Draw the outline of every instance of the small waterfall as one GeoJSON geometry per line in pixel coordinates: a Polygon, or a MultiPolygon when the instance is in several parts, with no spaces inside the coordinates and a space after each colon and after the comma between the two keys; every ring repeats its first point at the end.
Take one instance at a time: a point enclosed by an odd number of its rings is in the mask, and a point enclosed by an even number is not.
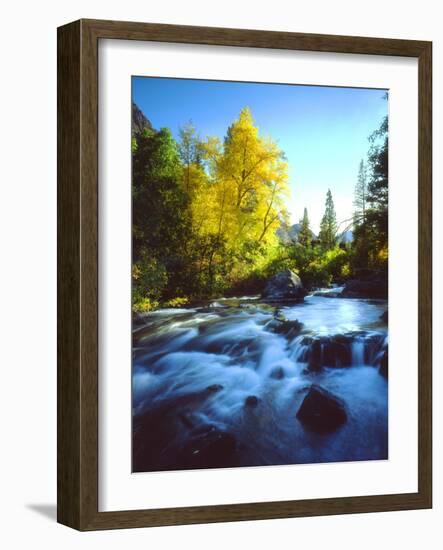
{"type": "Polygon", "coordinates": [[[365,341],[356,339],[351,345],[351,358],[353,366],[361,366],[365,364],[364,358],[365,354],[365,341]]]}
{"type": "Polygon", "coordinates": [[[290,345],[289,357],[296,363],[305,363],[307,362],[310,349],[310,344],[306,342],[306,337],[303,335],[299,335],[301,336],[296,337],[290,345]]]}
{"type": "Polygon", "coordinates": [[[350,333],[341,333],[330,336],[302,335],[293,342],[291,357],[294,361],[307,363],[310,370],[317,371],[324,367],[341,368],[368,365],[378,366],[386,346],[384,333],[369,332],[365,333],[361,332],[357,333],[352,332],[350,333]]]}
{"type": "Polygon", "coordinates": [[[386,336],[380,338],[379,343],[379,344],[373,351],[372,360],[371,364],[375,365],[376,366],[380,366],[381,363],[383,358],[387,352],[389,343],[388,342],[388,335],[384,335],[386,336]]]}

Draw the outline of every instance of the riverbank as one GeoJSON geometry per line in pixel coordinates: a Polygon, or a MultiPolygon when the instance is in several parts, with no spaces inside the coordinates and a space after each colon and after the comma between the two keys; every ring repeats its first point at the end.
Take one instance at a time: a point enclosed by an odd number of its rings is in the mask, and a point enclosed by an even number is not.
{"type": "Polygon", "coordinates": [[[384,300],[388,300],[388,280],[387,273],[367,270],[363,277],[357,278],[346,278],[331,284],[327,288],[317,287],[305,287],[297,274],[287,268],[265,281],[262,281],[261,285],[243,289],[246,295],[239,298],[237,294],[233,289],[223,297],[201,298],[191,297],[179,297],[160,302],[147,301],[148,306],[144,309],[133,309],[133,317],[134,325],[139,325],[142,321],[144,314],[154,311],[173,308],[200,308],[210,303],[215,303],[230,300],[234,302],[240,300],[246,301],[252,299],[257,300],[261,299],[263,303],[280,303],[291,304],[303,302],[305,296],[310,295],[328,297],[384,300]]]}

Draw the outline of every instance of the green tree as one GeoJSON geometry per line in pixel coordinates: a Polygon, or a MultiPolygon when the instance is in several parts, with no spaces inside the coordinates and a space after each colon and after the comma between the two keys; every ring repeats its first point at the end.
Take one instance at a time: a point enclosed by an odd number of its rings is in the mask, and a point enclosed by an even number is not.
{"type": "Polygon", "coordinates": [[[335,247],[337,231],[338,227],[336,217],[335,209],[331,191],[328,189],[326,197],[324,214],[320,224],[319,241],[322,248],[326,250],[329,250],[335,247]]]}
{"type": "Polygon", "coordinates": [[[356,212],[354,218],[353,269],[358,270],[387,270],[388,248],[388,118],[384,117],[378,129],[369,136],[370,148],[368,154],[367,170],[365,174],[366,180],[366,187],[364,211],[362,205],[361,189],[362,173],[360,168],[356,188],[356,212]]]}
{"type": "Polygon", "coordinates": [[[201,141],[191,122],[180,128],[178,143],[168,128],[155,130],[140,110],[133,105],[132,158],[133,232],[133,309],[144,312],[166,304],[178,304],[192,297],[204,298],[239,289],[243,284],[245,289],[263,280],[271,265],[283,254],[276,230],[287,220],[288,168],[284,154],[270,137],[262,136],[248,108],[244,108],[230,126],[223,141],[213,137],[201,141]]]}
{"type": "Polygon", "coordinates": [[[182,169],[177,145],[169,129],[154,130],[146,128],[135,136],[136,143],[133,147],[133,178],[132,182],[133,204],[133,265],[137,267],[133,273],[133,283],[137,296],[159,298],[157,289],[161,288],[161,298],[179,296],[188,291],[187,285],[190,279],[186,275],[189,268],[190,257],[187,251],[191,228],[188,197],[181,185],[182,169]],[[156,285],[157,291],[153,293],[153,287],[148,282],[161,280],[163,285],[156,285]]]}
{"type": "Polygon", "coordinates": [[[371,145],[368,156],[368,160],[370,175],[368,186],[368,203],[373,207],[380,210],[387,210],[388,202],[388,117],[386,116],[382,121],[379,128],[370,136],[369,140],[371,145]]]}
{"type": "Polygon", "coordinates": [[[370,211],[368,214],[368,222],[372,225],[374,230],[377,234],[377,247],[380,249],[387,246],[388,240],[388,117],[386,116],[383,120],[380,126],[370,137],[371,145],[368,156],[368,161],[370,173],[368,188],[368,194],[367,201],[370,207],[370,211]]]}
{"type": "Polygon", "coordinates": [[[310,228],[310,223],[307,209],[305,206],[303,217],[300,221],[300,231],[298,236],[298,240],[299,244],[305,247],[310,247],[312,242],[312,232],[310,228]]]}
{"type": "Polygon", "coordinates": [[[354,195],[354,225],[358,226],[365,223],[366,217],[367,206],[368,196],[368,180],[367,169],[366,165],[362,159],[360,163],[358,172],[357,181],[355,188],[354,195]]]}

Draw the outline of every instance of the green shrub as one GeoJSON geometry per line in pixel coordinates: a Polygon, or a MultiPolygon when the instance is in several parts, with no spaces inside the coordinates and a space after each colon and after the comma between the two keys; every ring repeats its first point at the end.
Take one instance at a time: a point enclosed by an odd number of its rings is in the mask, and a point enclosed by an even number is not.
{"type": "Polygon", "coordinates": [[[137,312],[141,313],[144,312],[148,312],[154,310],[159,306],[159,302],[146,297],[141,296],[137,292],[133,292],[133,297],[132,308],[133,312],[137,312]]]}
{"type": "Polygon", "coordinates": [[[162,307],[169,308],[178,308],[186,305],[189,303],[189,299],[186,297],[177,297],[168,300],[162,303],[162,307]]]}
{"type": "Polygon", "coordinates": [[[149,255],[146,251],[143,251],[138,261],[133,264],[132,269],[132,302],[134,311],[150,311],[158,307],[163,290],[167,284],[167,274],[164,266],[154,258],[149,255]]]}

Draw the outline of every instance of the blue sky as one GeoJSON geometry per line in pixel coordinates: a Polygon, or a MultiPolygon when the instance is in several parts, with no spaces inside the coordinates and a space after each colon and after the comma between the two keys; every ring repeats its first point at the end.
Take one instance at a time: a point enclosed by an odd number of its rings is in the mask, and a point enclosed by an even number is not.
{"type": "Polygon", "coordinates": [[[388,110],[388,103],[384,98],[385,90],[275,84],[266,84],[142,77],[132,77],[132,98],[155,128],[169,127],[176,138],[180,127],[191,120],[202,138],[212,135],[223,138],[229,125],[237,118],[241,109],[246,106],[250,108],[261,135],[270,135],[285,153],[289,163],[291,198],[287,204],[293,224],[298,222],[307,206],[313,230],[317,232],[323,211],[326,192],[329,187],[332,192],[339,222],[352,216],[353,192],[360,160],[366,156],[369,145],[368,137],[379,125],[388,110]]]}

